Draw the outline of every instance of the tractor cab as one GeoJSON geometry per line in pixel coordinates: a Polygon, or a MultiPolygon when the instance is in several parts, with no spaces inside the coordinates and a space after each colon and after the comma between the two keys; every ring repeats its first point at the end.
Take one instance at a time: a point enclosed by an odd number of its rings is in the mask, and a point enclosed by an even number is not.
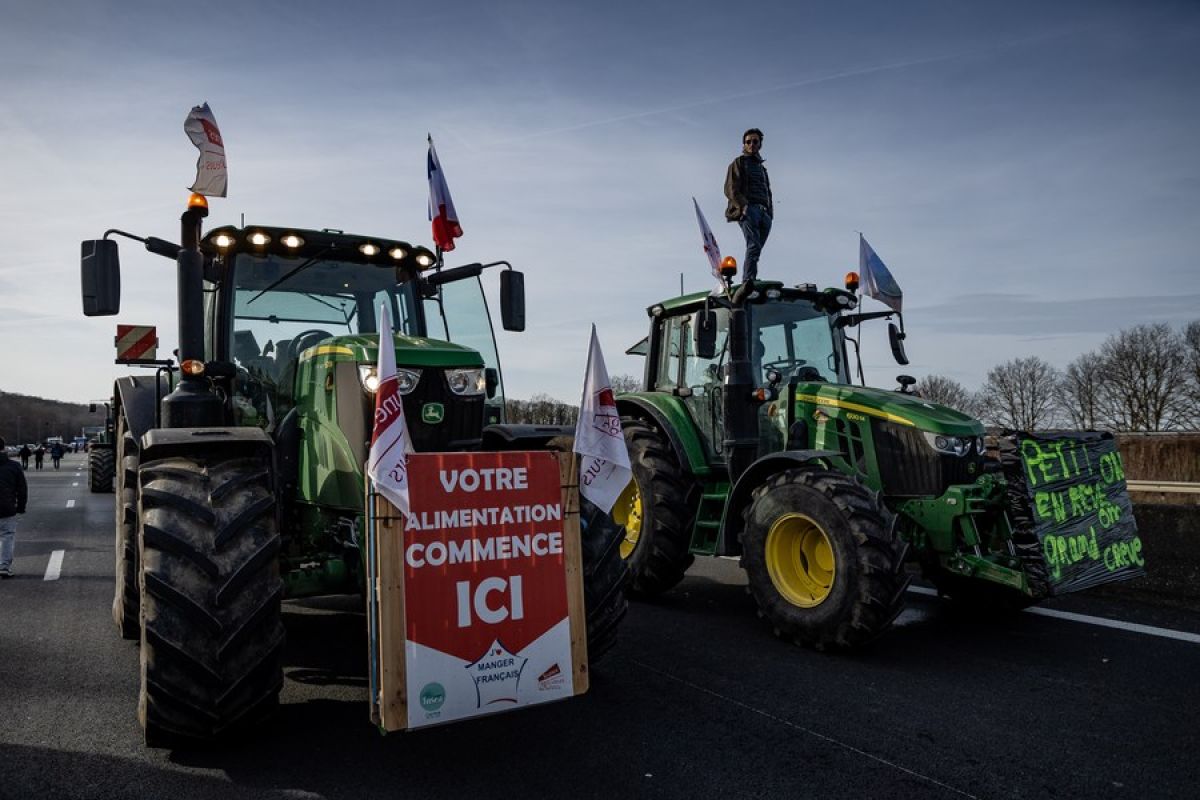
{"type": "MultiPolygon", "coordinates": [[[[204,291],[205,361],[230,361],[237,367],[232,396],[235,422],[269,427],[294,407],[314,400],[302,381],[340,381],[335,373],[308,368],[346,362],[358,393],[373,393],[380,307],[387,308],[396,340],[397,363],[414,390],[423,368],[448,359],[445,381],[429,378],[429,394],[477,398],[482,412],[477,426],[503,421],[504,396],[497,351],[480,276],[484,265],[441,269],[432,251],[406,242],[348,235],[333,230],[313,231],[250,226],[242,229],[223,227],[211,231],[200,244],[206,256],[204,291]]],[[[517,284],[516,291],[502,291],[502,310],[507,329],[524,322],[519,276],[508,267],[502,285],[517,284]]]]}

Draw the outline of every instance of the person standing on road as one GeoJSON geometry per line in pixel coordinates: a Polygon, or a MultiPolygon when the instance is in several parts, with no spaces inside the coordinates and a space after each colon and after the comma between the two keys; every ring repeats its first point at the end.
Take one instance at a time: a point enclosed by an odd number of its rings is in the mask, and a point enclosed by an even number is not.
{"type": "Polygon", "coordinates": [[[27,444],[23,444],[18,453],[21,460],[23,470],[28,468],[29,459],[32,453],[27,444]]]}
{"type": "Polygon", "coordinates": [[[23,469],[7,456],[5,440],[0,436],[0,578],[6,579],[13,577],[11,567],[13,556],[17,523],[16,514],[25,514],[27,499],[27,485],[23,469]]]}
{"type": "Polygon", "coordinates": [[[761,154],[763,135],[760,129],[752,128],[743,133],[743,152],[730,163],[727,172],[724,190],[727,200],[726,221],[739,223],[746,241],[746,252],[743,264],[743,281],[755,279],[760,254],[770,232],[773,216],[773,204],[769,179],[761,154]]]}
{"type": "Polygon", "coordinates": [[[33,453],[35,461],[35,469],[40,471],[43,467],[43,463],[45,453],[45,449],[43,445],[39,443],[33,453]]]}
{"type": "Polygon", "coordinates": [[[52,445],[50,453],[53,463],[54,469],[59,469],[61,460],[64,455],[64,449],[61,443],[56,442],[52,445]]]}

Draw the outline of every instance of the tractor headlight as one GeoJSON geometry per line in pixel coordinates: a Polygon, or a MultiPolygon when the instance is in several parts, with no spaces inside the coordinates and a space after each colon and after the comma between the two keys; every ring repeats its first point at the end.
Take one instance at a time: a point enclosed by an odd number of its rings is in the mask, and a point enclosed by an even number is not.
{"type": "Polygon", "coordinates": [[[473,368],[469,369],[446,369],[446,377],[449,387],[454,394],[471,396],[484,394],[486,390],[486,378],[484,368],[473,368]]]}
{"type": "Polygon", "coordinates": [[[924,437],[929,445],[938,452],[961,457],[968,455],[976,437],[963,437],[923,432],[924,437]]]}
{"type": "MultiPolygon", "coordinates": [[[[398,392],[403,395],[411,393],[418,385],[420,378],[420,371],[401,368],[397,368],[398,392]]],[[[358,369],[361,384],[367,393],[374,394],[378,389],[380,383],[376,366],[372,365],[359,365],[358,369]]]]}

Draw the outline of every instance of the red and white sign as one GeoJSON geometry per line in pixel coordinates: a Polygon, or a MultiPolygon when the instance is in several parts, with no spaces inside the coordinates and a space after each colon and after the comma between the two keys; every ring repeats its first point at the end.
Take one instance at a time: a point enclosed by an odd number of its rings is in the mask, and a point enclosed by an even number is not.
{"type": "Polygon", "coordinates": [[[156,350],[158,342],[155,326],[145,326],[123,325],[118,324],[115,342],[117,352],[116,361],[151,360],[156,359],[156,350]]]}
{"type": "Polygon", "coordinates": [[[593,323],[584,386],[574,441],[574,451],[580,454],[580,493],[605,512],[609,512],[633,477],[620,417],[595,328],[593,323]]]}
{"type": "Polygon", "coordinates": [[[409,456],[410,507],[403,533],[408,729],[422,727],[572,696],[574,692],[559,465],[556,455],[545,451],[502,453],[423,453],[409,456]]]}

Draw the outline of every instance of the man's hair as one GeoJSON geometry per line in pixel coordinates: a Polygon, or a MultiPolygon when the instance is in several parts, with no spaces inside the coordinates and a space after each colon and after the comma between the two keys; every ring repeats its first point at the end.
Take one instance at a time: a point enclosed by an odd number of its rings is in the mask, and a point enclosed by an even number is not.
{"type": "Polygon", "coordinates": [[[766,138],[765,137],[761,130],[756,128],[752,128],[745,131],[742,137],[743,141],[751,134],[757,134],[761,141],[766,138]]]}

